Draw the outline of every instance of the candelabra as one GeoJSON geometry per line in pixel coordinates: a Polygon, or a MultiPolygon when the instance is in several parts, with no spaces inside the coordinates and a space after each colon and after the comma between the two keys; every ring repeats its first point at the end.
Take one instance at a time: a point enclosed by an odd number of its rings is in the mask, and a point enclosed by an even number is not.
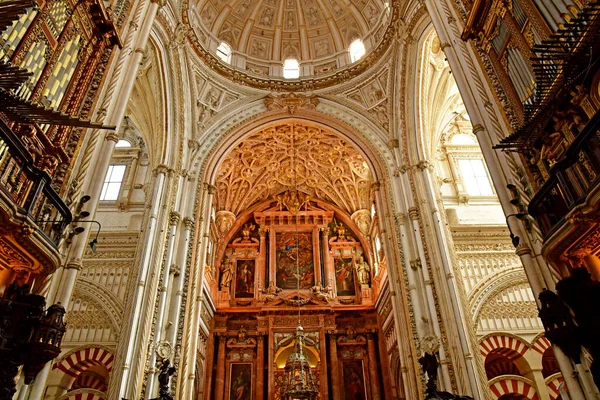
{"type": "Polygon", "coordinates": [[[26,384],[31,383],[45,364],[60,354],[60,345],[67,325],[63,320],[65,309],[59,303],[51,306],[44,310],[46,304],[44,296],[29,293],[29,285],[18,286],[14,284],[8,287],[0,301],[0,360],[0,400],[11,400],[16,391],[15,378],[21,365],[26,384]]]}

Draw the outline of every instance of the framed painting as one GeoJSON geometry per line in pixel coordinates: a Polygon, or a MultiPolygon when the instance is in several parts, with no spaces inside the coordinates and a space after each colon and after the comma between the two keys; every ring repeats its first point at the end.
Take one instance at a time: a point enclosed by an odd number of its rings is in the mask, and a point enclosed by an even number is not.
{"type": "Polygon", "coordinates": [[[252,375],[252,363],[230,363],[229,390],[229,400],[253,400],[252,375]]]}
{"type": "Polygon", "coordinates": [[[276,250],[276,284],[279,288],[286,289],[297,289],[299,283],[300,289],[309,289],[315,285],[315,271],[313,251],[313,236],[312,232],[305,232],[297,233],[292,231],[288,232],[276,232],[275,246],[276,250]]]}
{"type": "Polygon", "coordinates": [[[354,276],[354,267],[353,258],[334,258],[335,277],[337,294],[339,296],[352,296],[356,295],[356,292],[354,276]]]}
{"type": "Polygon", "coordinates": [[[256,265],[255,260],[237,260],[236,264],[235,291],[235,298],[253,298],[254,296],[255,286],[254,282],[255,272],[256,265]]]}
{"type": "Polygon", "coordinates": [[[342,368],[344,387],[344,400],[366,400],[367,398],[365,380],[362,360],[342,360],[342,368]]]}

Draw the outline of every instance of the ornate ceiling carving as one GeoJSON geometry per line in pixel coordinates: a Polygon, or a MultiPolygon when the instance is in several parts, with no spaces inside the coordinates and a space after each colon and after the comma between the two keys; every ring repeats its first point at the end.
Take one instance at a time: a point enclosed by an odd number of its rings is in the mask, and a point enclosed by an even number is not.
{"type": "Polygon", "coordinates": [[[361,209],[370,209],[370,188],[372,181],[371,171],[361,154],[346,140],[324,129],[310,125],[290,122],[271,126],[263,129],[246,138],[229,153],[221,165],[217,176],[215,201],[218,211],[226,210],[238,215],[252,205],[270,198],[294,186],[295,178],[298,190],[311,196],[334,204],[349,214],[361,209]]]}
{"type": "Polygon", "coordinates": [[[251,87],[273,91],[303,91],[320,89],[343,82],[360,74],[376,63],[387,50],[395,37],[400,19],[400,9],[407,5],[402,1],[366,0],[287,0],[279,2],[274,0],[253,1],[245,0],[183,0],[183,21],[192,27],[193,34],[189,36],[194,49],[207,66],[231,80],[251,87]],[[288,58],[297,58],[301,67],[301,78],[289,80],[282,79],[283,61],[288,58]],[[351,63],[348,49],[351,42],[360,38],[364,42],[367,53],[359,62],[351,63]],[[216,49],[223,40],[234,49],[231,64],[221,62],[216,56],[216,49]]]}

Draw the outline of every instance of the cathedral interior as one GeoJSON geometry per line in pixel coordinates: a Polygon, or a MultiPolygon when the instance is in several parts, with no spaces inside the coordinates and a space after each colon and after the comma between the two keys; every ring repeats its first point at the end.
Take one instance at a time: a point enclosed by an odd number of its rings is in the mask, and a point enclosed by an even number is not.
{"type": "Polygon", "coordinates": [[[432,399],[519,400],[600,400],[600,113],[600,2],[587,0],[0,0],[0,400],[409,400],[432,399]]]}

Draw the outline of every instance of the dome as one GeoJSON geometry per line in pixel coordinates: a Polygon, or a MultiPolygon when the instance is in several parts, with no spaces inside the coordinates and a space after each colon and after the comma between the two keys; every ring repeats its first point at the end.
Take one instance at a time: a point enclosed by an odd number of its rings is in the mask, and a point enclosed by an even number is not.
{"type": "Polygon", "coordinates": [[[300,81],[331,81],[326,84],[321,83],[311,84],[311,88],[325,87],[345,79],[326,79],[324,78],[348,67],[357,73],[343,74],[346,79],[363,70],[355,67],[369,57],[374,61],[373,53],[382,54],[380,47],[387,48],[389,33],[394,14],[388,0],[191,0],[187,5],[189,22],[195,34],[193,40],[200,54],[208,64],[219,72],[256,87],[265,87],[261,83],[277,80],[284,81],[284,60],[295,59],[299,64],[299,78],[294,82],[280,83],[278,87],[267,87],[271,90],[290,90],[299,89],[300,81]],[[359,61],[352,58],[349,52],[350,45],[358,39],[362,41],[366,54],[359,61]],[[224,47],[232,52],[227,58],[219,54],[224,47]]]}

